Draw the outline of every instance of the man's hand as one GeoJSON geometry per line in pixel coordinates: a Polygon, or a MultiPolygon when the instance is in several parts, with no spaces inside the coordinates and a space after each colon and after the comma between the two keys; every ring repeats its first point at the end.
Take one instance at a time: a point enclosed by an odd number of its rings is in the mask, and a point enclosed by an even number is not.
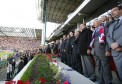
{"type": "Polygon", "coordinates": [[[118,43],[113,43],[111,44],[110,45],[113,50],[114,50],[119,47],[118,43]]]}
{"type": "Polygon", "coordinates": [[[91,54],[91,50],[87,50],[87,54],[90,55],[91,54]]]}
{"type": "Polygon", "coordinates": [[[120,47],[119,47],[115,49],[115,51],[120,52],[122,52],[122,48],[120,47]]]}
{"type": "Polygon", "coordinates": [[[111,53],[107,51],[106,50],[105,56],[111,56],[111,53]]]}

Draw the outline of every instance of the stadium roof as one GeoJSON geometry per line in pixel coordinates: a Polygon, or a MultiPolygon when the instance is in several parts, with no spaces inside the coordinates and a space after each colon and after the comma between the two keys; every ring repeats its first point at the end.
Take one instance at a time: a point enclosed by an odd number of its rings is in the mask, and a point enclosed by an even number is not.
{"type": "Polygon", "coordinates": [[[72,30],[72,29],[77,27],[77,23],[79,23],[79,24],[83,22],[83,21],[88,22],[93,19],[106,12],[112,8],[113,7],[121,3],[121,0],[40,0],[41,2],[41,8],[43,8],[43,10],[41,10],[41,14],[42,12],[43,14],[42,20],[44,21],[46,16],[46,6],[47,8],[47,17],[48,15],[47,21],[61,23],[61,25],[54,30],[51,34],[47,40],[49,42],[55,40],[64,34],[67,34],[68,32],[68,31],[72,30]]]}
{"type": "Polygon", "coordinates": [[[42,31],[43,30],[39,29],[26,28],[12,27],[6,27],[0,26],[0,36],[10,36],[21,37],[25,37],[36,38],[41,39],[41,35],[42,31]]]}
{"type": "Polygon", "coordinates": [[[73,11],[74,13],[74,10],[85,0],[39,0],[38,5],[39,3],[38,7],[41,14],[38,15],[44,14],[43,15],[43,17],[40,16],[40,19],[44,21],[45,13],[44,15],[45,9],[45,3],[49,3],[47,5],[47,12],[48,18],[47,16],[47,21],[52,22],[61,23],[65,21],[68,17],[68,15],[70,15],[73,11]]]}

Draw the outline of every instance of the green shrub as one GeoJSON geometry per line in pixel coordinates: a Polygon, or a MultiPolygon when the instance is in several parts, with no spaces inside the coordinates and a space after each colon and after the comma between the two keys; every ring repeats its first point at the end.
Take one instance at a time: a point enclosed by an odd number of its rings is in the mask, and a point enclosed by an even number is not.
{"type": "Polygon", "coordinates": [[[37,56],[35,56],[33,60],[27,69],[24,73],[20,80],[26,81],[27,80],[32,76],[32,70],[31,70],[33,66],[33,65],[35,62],[37,58],[37,56]]]}
{"type": "Polygon", "coordinates": [[[40,84],[39,80],[37,79],[41,78],[45,78],[47,82],[46,84],[55,84],[56,80],[55,81],[54,77],[56,74],[56,79],[59,79],[59,75],[57,74],[58,70],[58,67],[53,64],[51,64],[53,65],[49,64],[49,62],[46,57],[47,56],[39,55],[35,57],[33,61],[29,66],[22,77],[21,76],[21,80],[25,81],[32,78],[33,80],[30,82],[33,84],[40,84]]]}

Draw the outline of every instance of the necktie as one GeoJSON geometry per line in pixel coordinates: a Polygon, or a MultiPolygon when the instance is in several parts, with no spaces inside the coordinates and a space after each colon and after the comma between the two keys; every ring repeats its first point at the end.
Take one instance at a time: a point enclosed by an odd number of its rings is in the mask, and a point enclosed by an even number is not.
{"type": "MultiPolygon", "coordinates": [[[[115,20],[116,24],[115,22],[115,26],[113,30],[114,31],[115,30],[119,23],[119,20],[121,19],[119,19],[115,20]]],[[[115,41],[115,36],[114,38],[112,33],[113,40],[115,41]]]]}
{"type": "Polygon", "coordinates": [[[116,22],[118,24],[120,20],[121,19],[117,19],[116,22]]]}

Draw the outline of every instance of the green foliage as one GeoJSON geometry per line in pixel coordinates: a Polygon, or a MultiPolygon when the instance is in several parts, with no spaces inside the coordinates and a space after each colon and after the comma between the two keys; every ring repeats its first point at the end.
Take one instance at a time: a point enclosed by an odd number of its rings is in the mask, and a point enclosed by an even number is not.
{"type": "MultiPolygon", "coordinates": [[[[32,62],[25,72],[23,76],[22,75],[21,80],[25,81],[32,78],[34,80],[30,82],[33,84],[40,84],[39,80],[37,79],[41,78],[45,78],[47,82],[47,84],[50,83],[48,84],[52,83],[50,84],[55,84],[56,80],[53,78],[58,71],[58,70],[57,66],[53,65],[54,64],[50,65],[49,66],[49,62],[46,58],[46,56],[40,55],[36,56],[35,56],[34,60],[32,62]],[[51,66],[52,68],[53,69],[50,68],[51,66]],[[53,70],[54,68],[54,72],[53,70]]],[[[57,73],[56,78],[60,79],[59,78],[58,74],[57,73]]]]}
{"type": "Polygon", "coordinates": [[[41,60],[39,64],[40,64],[39,71],[39,76],[44,78],[49,81],[52,81],[53,79],[54,74],[53,74],[51,69],[49,68],[49,64],[48,60],[46,60],[45,56],[41,56],[40,59],[41,60]]]}
{"type": "Polygon", "coordinates": [[[31,70],[37,58],[37,56],[35,56],[33,60],[27,69],[24,73],[24,74],[21,78],[20,80],[26,81],[27,80],[32,76],[32,70],[31,70]]]}
{"type": "Polygon", "coordinates": [[[59,80],[61,79],[59,73],[59,71],[58,66],[54,65],[56,64],[50,63],[50,68],[53,72],[55,74],[54,79],[59,80]]]}
{"type": "Polygon", "coordinates": [[[36,80],[31,83],[33,84],[40,84],[40,81],[38,80],[36,80]]]}

